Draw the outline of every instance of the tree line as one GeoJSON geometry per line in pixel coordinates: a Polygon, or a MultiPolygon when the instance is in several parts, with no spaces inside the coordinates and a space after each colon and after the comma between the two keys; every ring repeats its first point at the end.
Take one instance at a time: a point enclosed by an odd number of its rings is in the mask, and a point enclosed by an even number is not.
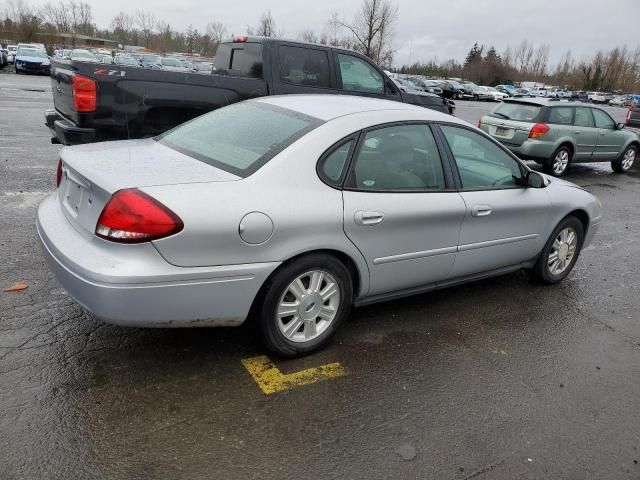
{"type": "Polygon", "coordinates": [[[515,47],[507,47],[500,55],[494,46],[486,47],[477,43],[472,46],[463,63],[454,60],[419,62],[399,68],[398,72],[405,74],[418,74],[430,77],[460,78],[484,85],[493,85],[526,81],[532,81],[574,89],[610,91],[640,92],[640,45],[631,51],[627,46],[616,47],[606,51],[599,51],[589,57],[579,59],[575,58],[570,50],[564,53],[556,66],[551,65],[550,59],[551,47],[547,44],[536,45],[525,39],[515,47]]]}

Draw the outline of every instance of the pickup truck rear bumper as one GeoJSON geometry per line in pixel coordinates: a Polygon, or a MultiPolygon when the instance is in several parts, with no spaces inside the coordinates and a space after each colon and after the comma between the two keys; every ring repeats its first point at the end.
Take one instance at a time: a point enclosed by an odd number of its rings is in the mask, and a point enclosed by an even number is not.
{"type": "Polygon", "coordinates": [[[96,134],[95,129],[89,128],[82,128],[77,126],[72,122],[62,117],[54,110],[47,110],[45,113],[45,124],[50,129],[52,136],[51,143],[60,143],[66,145],[72,145],[88,143],[94,141],[96,134]]]}

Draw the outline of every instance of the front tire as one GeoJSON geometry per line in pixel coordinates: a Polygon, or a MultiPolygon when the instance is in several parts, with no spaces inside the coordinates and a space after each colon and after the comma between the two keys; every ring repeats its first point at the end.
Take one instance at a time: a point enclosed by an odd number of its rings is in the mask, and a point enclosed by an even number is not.
{"type": "Polygon", "coordinates": [[[571,150],[566,146],[561,146],[555,151],[551,157],[543,162],[543,167],[545,172],[556,177],[561,177],[567,172],[571,159],[571,150]]]}
{"type": "Polygon", "coordinates": [[[626,149],[620,157],[616,159],[611,162],[611,166],[614,172],[621,173],[625,173],[630,170],[633,166],[637,157],[638,153],[638,149],[635,145],[631,145],[626,149]]]}
{"type": "Polygon", "coordinates": [[[274,275],[265,286],[265,292],[260,312],[259,321],[264,343],[267,349],[284,357],[293,357],[308,354],[326,345],[341,323],[348,315],[352,303],[353,291],[351,276],[345,265],[333,256],[322,254],[313,254],[298,259],[285,266],[274,275]]]}
{"type": "Polygon", "coordinates": [[[530,272],[533,279],[545,284],[555,284],[567,277],[573,268],[579,256],[582,246],[584,238],[584,229],[580,220],[573,216],[568,216],[554,229],[534,267],[530,272]]]}

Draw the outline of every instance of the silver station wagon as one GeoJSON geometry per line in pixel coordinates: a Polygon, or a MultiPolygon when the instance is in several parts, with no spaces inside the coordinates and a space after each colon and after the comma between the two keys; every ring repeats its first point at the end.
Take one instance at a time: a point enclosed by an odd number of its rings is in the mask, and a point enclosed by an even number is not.
{"type": "Polygon", "coordinates": [[[544,171],[554,176],[561,176],[565,174],[572,163],[589,162],[610,162],[614,172],[626,172],[634,165],[640,149],[640,138],[637,133],[625,129],[624,123],[616,123],[607,112],[600,108],[576,102],[564,102],[551,99],[519,99],[507,100],[479,121],[479,127],[523,159],[534,160],[543,166],[544,171]]]}
{"type": "Polygon", "coordinates": [[[568,276],[582,248],[592,240],[601,220],[601,205],[596,198],[578,186],[530,170],[513,154],[469,123],[435,111],[395,102],[342,95],[294,95],[251,100],[213,111],[153,139],[100,143],[63,148],[58,168],[58,189],[38,206],[37,229],[51,268],[70,296],[101,319],[121,325],[159,327],[234,326],[254,317],[268,348],[286,357],[308,353],[325,344],[353,307],[525,269],[541,282],[556,283],[568,276]]]}

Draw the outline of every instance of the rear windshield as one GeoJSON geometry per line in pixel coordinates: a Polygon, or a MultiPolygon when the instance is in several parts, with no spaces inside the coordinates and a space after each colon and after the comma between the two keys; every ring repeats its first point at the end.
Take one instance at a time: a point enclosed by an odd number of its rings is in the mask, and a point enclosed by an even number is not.
{"type": "Polygon", "coordinates": [[[215,64],[215,74],[244,77],[259,78],[263,78],[262,43],[227,43],[221,45],[216,53],[215,64]]]}
{"type": "Polygon", "coordinates": [[[522,121],[529,122],[536,121],[541,114],[542,106],[530,103],[504,102],[499,104],[490,115],[494,117],[510,120],[522,121]]]}
{"type": "Polygon", "coordinates": [[[321,120],[286,109],[259,102],[243,102],[213,111],[175,128],[156,138],[160,143],[203,162],[242,177],[250,175],[287,147],[307,133],[323,123],[321,120]]]}

